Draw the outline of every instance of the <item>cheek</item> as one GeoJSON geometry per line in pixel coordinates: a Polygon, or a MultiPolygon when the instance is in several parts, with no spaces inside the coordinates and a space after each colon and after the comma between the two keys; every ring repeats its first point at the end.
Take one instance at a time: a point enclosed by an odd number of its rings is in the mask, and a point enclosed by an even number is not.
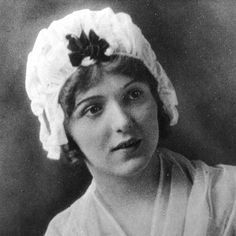
{"type": "Polygon", "coordinates": [[[142,130],[146,137],[150,142],[158,142],[159,134],[158,115],[157,106],[154,100],[145,106],[140,113],[138,120],[138,122],[142,128],[142,130]]]}
{"type": "Polygon", "coordinates": [[[106,130],[103,125],[98,125],[96,122],[96,125],[91,122],[87,123],[88,122],[74,122],[76,123],[72,124],[70,129],[71,131],[72,136],[77,144],[88,159],[89,158],[95,156],[100,152],[104,150],[109,139],[106,130]]]}
{"type": "Polygon", "coordinates": [[[144,105],[142,109],[139,110],[139,119],[138,117],[139,122],[143,124],[143,125],[149,129],[150,126],[156,126],[157,130],[158,128],[158,115],[157,106],[155,102],[156,101],[150,101],[150,102],[144,105]]]}

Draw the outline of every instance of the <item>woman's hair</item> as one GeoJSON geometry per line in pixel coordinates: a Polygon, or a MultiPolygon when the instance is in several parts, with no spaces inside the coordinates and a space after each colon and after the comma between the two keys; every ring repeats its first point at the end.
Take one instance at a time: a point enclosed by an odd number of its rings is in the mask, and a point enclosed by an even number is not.
{"type": "Polygon", "coordinates": [[[113,55],[108,62],[98,62],[92,65],[88,66],[81,66],[70,76],[62,88],[59,95],[59,102],[61,105],[65,115],[64,125],[66,133],[68,140],[68,144],[61,145],[61,158],[67,160],[72,163],[77,164],[84,164],[85,155],[82,152],[69,133],[67,126],[70,118],[73,112],[75,107],[75,103],[76,95],[81,92],[85,92],[99,83],[105,75],[110,74],[123,75],[148,84],[150,88],[152,94],[157,104],[158,109],[159,135],[161,139],[167,136],[169,124],[170,120],[163,108],[163,104],[160,99],[157,90],[157,82],[153,76],[149,71],[145,65],[140,60],[135,58],[122,55],[113,55]]]}

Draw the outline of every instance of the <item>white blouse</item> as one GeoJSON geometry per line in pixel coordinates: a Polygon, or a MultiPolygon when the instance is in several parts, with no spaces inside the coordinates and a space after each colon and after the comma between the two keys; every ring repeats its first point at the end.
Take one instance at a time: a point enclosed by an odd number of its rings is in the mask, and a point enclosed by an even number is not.
{"type": "MultiPolygon", "coordinates": [[[[160,176],[155,203],[150,236],[236,236],[236,167],[224,165],[218,165],[214,167],[210,167],[201,161],[190,161],[181,155],[165,149],[160,149],[159,153],[160,163],[160,176]]],[[[50,236],[106,236],[110,235],[115,236],[127,236],[127,235],[116,220],[105,206],[95,195],[95,184],[92,182],[85,194],[68,208],[53,218],[49,225],[45,235],[50,236]]]]}

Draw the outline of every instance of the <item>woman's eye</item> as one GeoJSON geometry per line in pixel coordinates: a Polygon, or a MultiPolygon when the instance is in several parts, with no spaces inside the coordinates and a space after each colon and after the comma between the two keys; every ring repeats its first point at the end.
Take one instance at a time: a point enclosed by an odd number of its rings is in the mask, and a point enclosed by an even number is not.
{"type": "Polygon", "coordinates": [[[103,108],[99,105],[92,105],[88,107],[84,110],[83,114],[84,113],[86,115],[90,116],[94,116],[98,114],[102,109],[103,108]]]}
{"type": "Polygon", "coordinates": [[[143,93],[142,90],[136,89],[132,90],[128,93],[128,99],[131,100],[135,100],[141,97],[143,93]]]}

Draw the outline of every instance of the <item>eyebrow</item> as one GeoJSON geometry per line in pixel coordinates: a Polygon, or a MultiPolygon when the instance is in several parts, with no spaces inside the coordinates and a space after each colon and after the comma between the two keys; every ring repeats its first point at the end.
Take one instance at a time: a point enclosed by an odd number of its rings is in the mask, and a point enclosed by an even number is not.
{"type": "Polygon", "coordinates": [[[127,87],[131,84],[136,82],[140,82],[134,79],[132,79],[132,80],[123,86],[123,89],[127,87]]]}
{"type": "MultiPolygon", "coordinates": [[[[77,104],[75,106],[74,110],[78,108],[82,103],[87,102],[91,100],[95,100],[100,98],[103,96],[99,95],[93,95],[95,96],[91,96],[82,100],[77,104]]],[[[127,87],[131,84],[136,82],[140,82],[139,81],[132,79],[134,80],[132,80],[126,84],[124,85],[122,89],[128,88],[127,87]]]]}
{"type": "Polygon", "coordinates": [[[82,100],[77,104],[75,106],[74,110],[75,110],[83,103],[91,100],[95,100],[100,98],[103,96],[99,95],[94,95],[96,96],[91,96],[82,100]]]}

